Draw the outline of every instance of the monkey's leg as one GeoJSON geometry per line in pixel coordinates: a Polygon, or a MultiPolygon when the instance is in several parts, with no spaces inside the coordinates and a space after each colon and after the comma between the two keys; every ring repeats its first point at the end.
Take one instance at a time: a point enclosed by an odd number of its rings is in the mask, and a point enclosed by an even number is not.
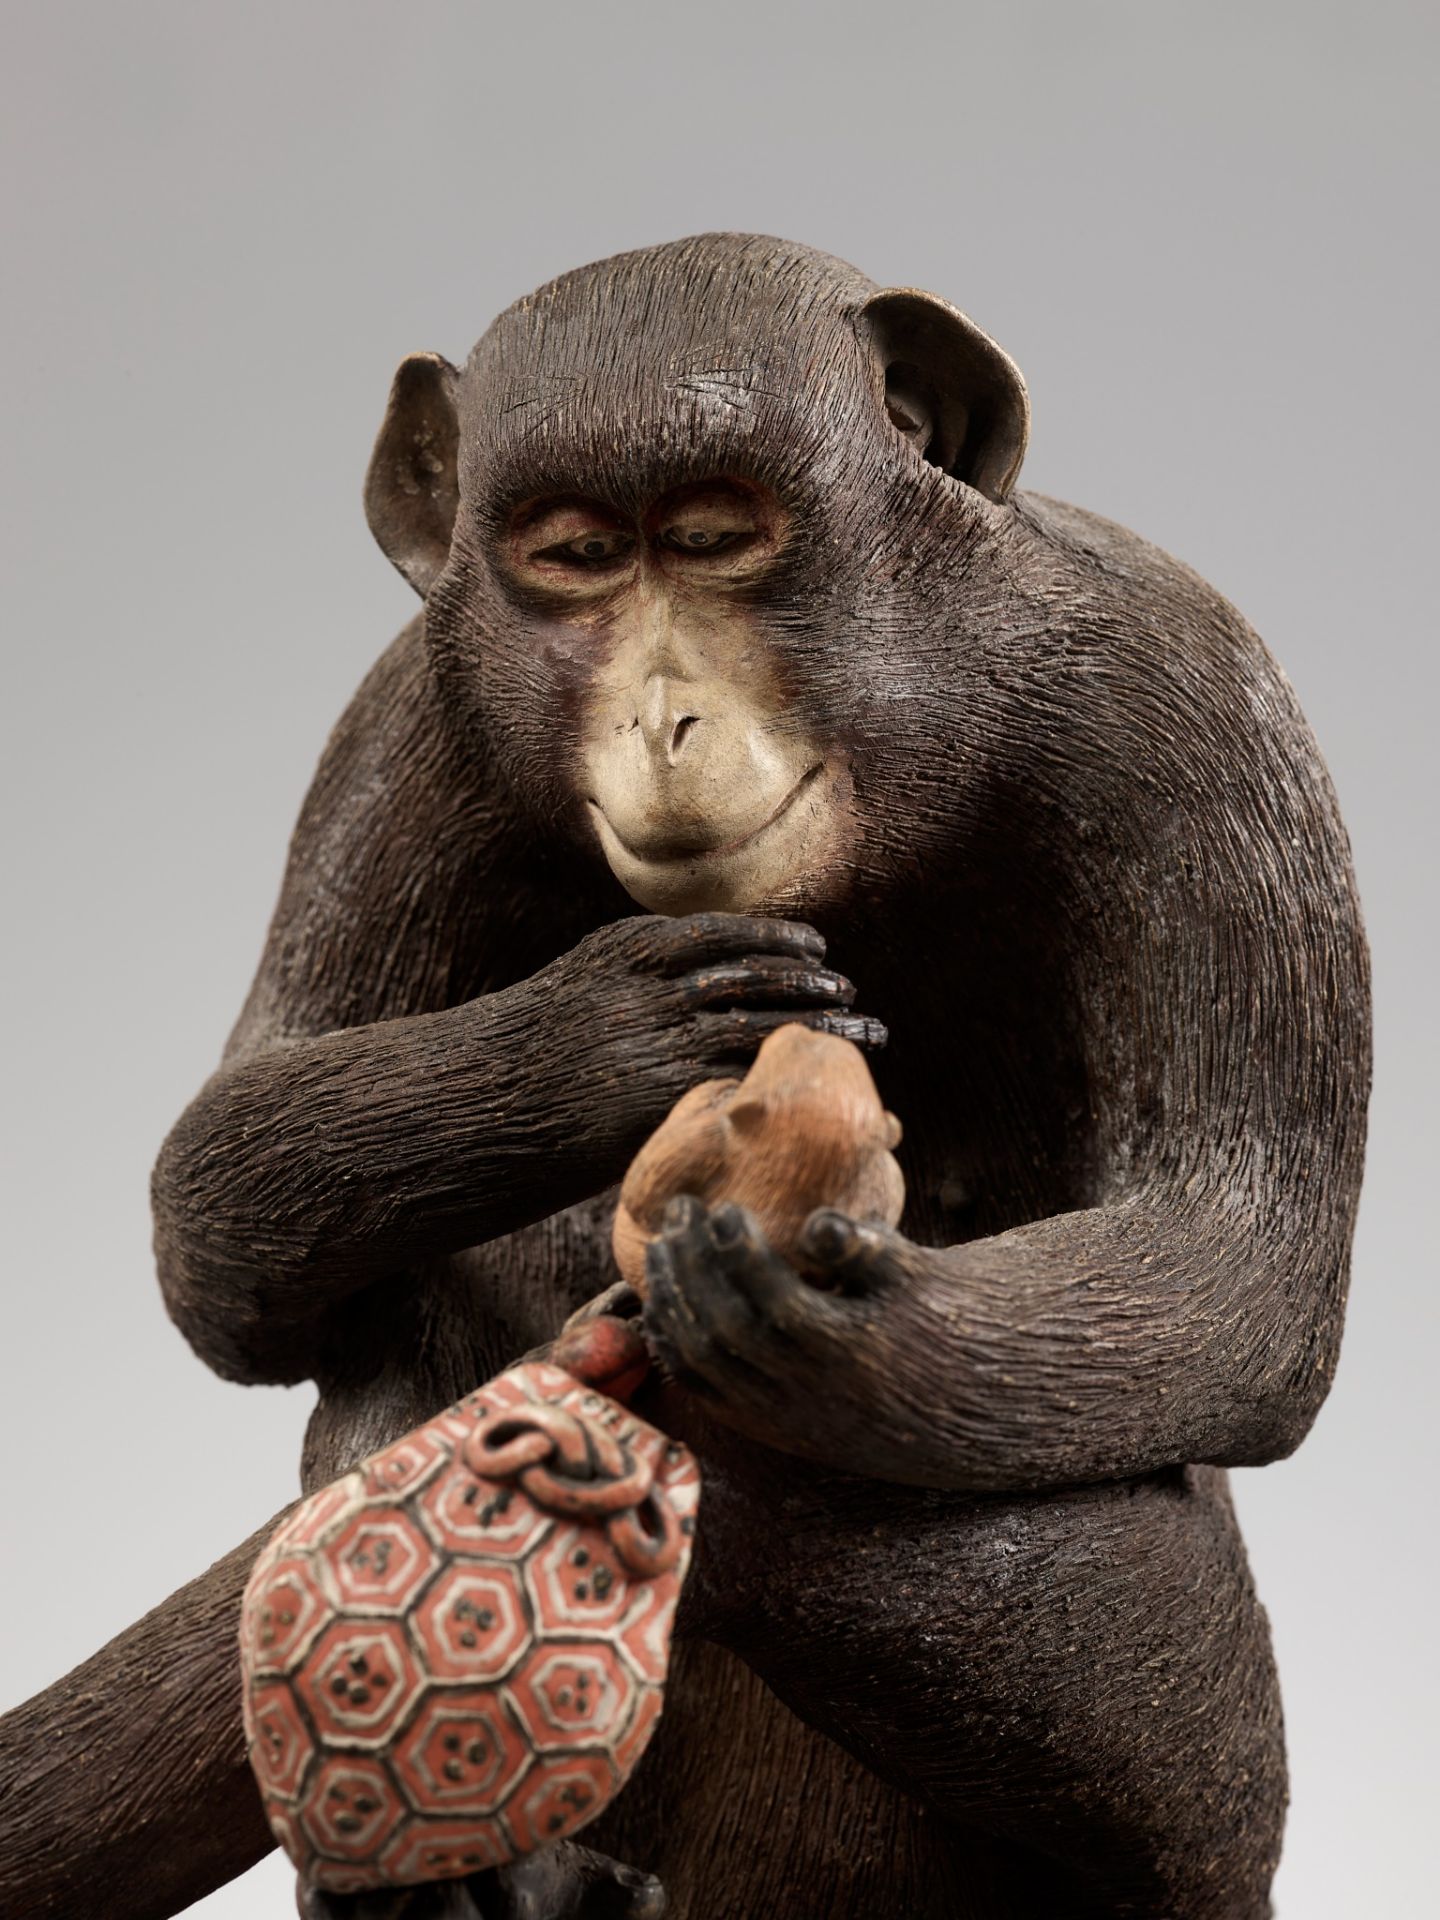
{"type": "Polygon", "coordinates": [[[633,1779],[581,1838],[660,1875],[668,1897],[665,1920],[1035,1920],[1052,1912],[1041,1900],[998,1896],[993,1863],[972,1842],[956,1847],[947,1825],[791,1711],[740,1659],[716,1645],[677,1640],[664,1715],[633,1779]]]}
{"type": "Polygon", "coordinates": [[[283,1515],[279,1516],[57,1683],[0,1719],[0,1913],[38,1920],[164,1920],[254,1865],[274,1844],[248,1763],[241,1723],[237,1634],[241,1596],[254,1559],[283,1515]]]}
{"type": "MultiPolygon", "coordinates": [[[[1261,1920],[1279,1851],[1286,1790],[1279,1702],[1265,1618],[1255,1596],[1222,1473],[1194,1468],[1148,1479],[1046,1495],[962,1500],[861,1483],[816,1483],[814,1499],[792,1503],[763,1540],[752,1506],[745,1617],[737,1614],[730,1642],[800,1716],[952,1823],[1052,1861],[1062,1874],[1046,1920],[1261,1920]]],[[[707,1485],[710,1560],[733,1551],[721,1486],[707,1485]]]]}

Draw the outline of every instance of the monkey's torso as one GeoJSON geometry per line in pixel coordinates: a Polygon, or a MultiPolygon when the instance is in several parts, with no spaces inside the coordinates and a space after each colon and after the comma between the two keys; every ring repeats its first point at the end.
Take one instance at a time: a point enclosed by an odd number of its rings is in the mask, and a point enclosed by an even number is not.
{"type": "MultiPolygon", "coordinates": [[[[1253,1916],[1264,1913],[1286,1801],[1280,1711],[1268,1639],[1221,1471],[1187,1466],[1024,1494],[944,1494],[816,1468],[742,1440],[672,1393],[647,1410],[695,1444],[705,1471],[700,1541],[666,1720],[639,1775],[593,1832],[595,1844],[663,1875],[680,1920],[846,1915],[1253,1916]]],[[[1107,820],[1077,794],[1068,813],[996,792],[950,866],[928,865],[815,920],[892,1040],[873,1065],[883,1099],[905,1124],[906,1235],[919,1245],[953,1246],[1100,1206],[1133,1175],[1136,1141],[1182,1157],[1209,1062],[1233,1043],[1201,960],[1146,944],[1194,938],[1196,877],[1246,945],[1236,964],[1253,1021],[1284,1005],[1281,915],[1251,910],[1245,835],[1223,811],[1210,841],[1188,813],[1208,781],[1229,808],[1228,774],[1179,759],[1157,780],[1121,731],[1106,749],[1133,784],[1134,806],[1107,820]],[[1119,1089],[1131,1114],[1132,1141],[1105,1136],[1102,1107],[1119,1089]],[[1129,967],[1151,998],[1125,1000],[1129,967]]],[[[309,1484],[325,1479],[545,1339],[611,1280],[609,1193],[375,1291],[328,1372],[306,1457],[309,1484]]],[[[1224,603],[1140,541],[1072,509],[1032,507],[1091,548],[1076,572],[1124,595],[1129,570],[1147,581],[1156,633],[1224,603]]],[[[1036,697],[1093,702],[1097,727],[1131,721],[1100,652],[1067,657],[1036,697]]],[[[1313,805],[1313,746],[1292,716],[1276,785],[1302,817],[1313,805]]],[[[1282,1104],[1285,1036],[1232,1098],[1282,1104]]],[[[1325,827],[1309,850],[1343,875],[1343,847],[1325,827]]],[[[559,948],[589,911],[567,897],[553,937],[559,948]]],[[[545,960],[545,935],[533,932],[516,974],[545,960]]],[[[1339,879],[1312,898],[1346,913],[1339,879]]],[[[1047,753],[1069,754],[1065,730],[1050,721],[1047,753]]],[[[1330,1257],[1318,1235],[1307,1250],[1317,1277],[1330,1257]]],[[[1048,1417],[1063,1432],[1075,1408],[1060,1400],[1048,1417]]],[[[1225,648],[1259,648],[1219,626],[1225,648]]]]}
{"type": "MultiPolygon", "coordinates": [[[[698,1450],[705,1475],[698,1557],[682,1611],[665,1719],[639,1772],[586,1841],[663,1878],[675,1920],[833,1920],[841,1914],[939,1920],[1260,1912],[1277,1855],[1286,1788],[1279,1704],[1265,1620],[1254,1593],[1222,1472],[1190,1469],[1058,1494],[962,1496],[831,1474],[750,1443],[711,1422],[674,1390],[661,1388],[639,1404],[698,1450]],[[1229,1860],[1214,1859],[1216,1835],[1245,1836],[1229,1860]]],[[[306,1484],[319,1484],[557,1331],[564,1318],[612,1282],[612,1192],[417,1275],[414,1291],[389,1303],[390,1328],[321,1399],[307,1444],[306,1484]]],[[[906,1228],[944,1223],[955,1200],[917,1188],[906,1228]]],[[[913,1131],[910,1164],[948,1160],[913,1131]]]]}

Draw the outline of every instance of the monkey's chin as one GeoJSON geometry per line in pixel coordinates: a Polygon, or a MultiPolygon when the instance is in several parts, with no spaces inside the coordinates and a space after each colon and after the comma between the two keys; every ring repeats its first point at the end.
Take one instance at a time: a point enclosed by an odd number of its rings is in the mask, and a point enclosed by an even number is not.
{"type": "Polygon", "coordinates": [[[656,913],[672,916],[698,912],[751,912],[782,907],[792,911],[803,906],[813,881],[833,864],[840,832],[832,780],[826,780],[827,769],[819,766],[804,778],[776,815],[743,840],[708,851],[650,855],[634,849],[621,839],[597,803],[588,805],[606,860],[618,881],[638,904],[656,913]]]}

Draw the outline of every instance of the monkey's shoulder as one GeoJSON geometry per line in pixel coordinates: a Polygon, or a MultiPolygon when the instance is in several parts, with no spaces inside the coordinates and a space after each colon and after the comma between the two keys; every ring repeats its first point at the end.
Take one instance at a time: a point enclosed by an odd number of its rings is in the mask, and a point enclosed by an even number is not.
{"type": "Polygon", "coordinates": [[[1028,491],[1014,495],[1016,518],[1031,538],[1044,543],[1051,551],[1093,574],[1140,589],[1176,590],[1187,586],[1224,605],[1223,596],[1189,565],[1135,530],[1098,512],[1046,495],[1028,491]]]}
{"type": "Polygon", "coordinates": [[[1067,626],[1079,640],[1175,638],[1193,660],[1197,649],[1248,658],[1255,667],[1272,673],[1275,662],[1241,611],[1195,568],[1131,528],[1091,510],[1041,494],[1027,493],[1015,496],[1017,529],[1035,578],[1050,587],[1067,626]]]}

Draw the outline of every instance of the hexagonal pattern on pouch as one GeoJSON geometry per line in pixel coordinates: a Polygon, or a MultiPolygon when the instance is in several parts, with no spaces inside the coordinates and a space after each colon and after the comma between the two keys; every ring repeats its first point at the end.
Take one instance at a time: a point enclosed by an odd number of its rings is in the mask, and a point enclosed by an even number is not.
{"type": "Polygon", "coordinates": [[[372,1890],[376,1884],[376,1871],[373,1861],[357,1865],[335,1862],[315,1853],[314,1849],[306,1841],[303,1854],[307,1879],[314,1885],[328,1892],[339,1894],[357,1893],[372,1890]]]}
{"type": "Polygon", "coordinates": [[[309,1844],[297,1827],[292,1811],[267,1796],[265,1802],[266,1815],[273,1834],[284,1852],[293,1864],[299,1866],[309,1855],[311,1851],[309,1844]]]}
{"type": "Polygon", "coordinates": [[[553,1528],[553,1519],[534,1505],[519,1488],[481,1479],[458,1462],[426,1488],[418,1509],[428,1530],[441,1547],[450,1551],[517,1560],[527,1553],[553,1528]]]}
{"type": "Polygon", "coordinates": [[[476,1423],[474,1415],[465,1410],[463,1403],[448,1408],[428,1423],[425,1431],[433,1431],[454,1451],[473,1431],[476,1423]]]}
{"type": "Polygon", "coordinates": [[[358,1863],[371,1861],[398,1824],[405,1810],[397,1791],[380,1760],[364,1756],[332,1755],[321,1764],[300,1811],[300,1822],[307,1838],[318,1851],[340,1861],[358,1863]]]}
{"type": "Polygon", "coordinates": [[[264,1792],[292,1800],[298,1793],[315,1746],[287,1681],[278,1679],[253,1689],[247,1698],[245,1718],[252,1763],[264,1792]]]}
{"type": "Polygon", "coordinates": [[[336,1522],[361,1506],[365,1497],[364,1477],[357,1471],[352,1471],[340,1480],[307,1497],[271,1538],[266,1551],[275,1552],[286,1549],[302,1549],[318,1544],[336,1522]]]}
{"type": "Polygon", "coordinates": [[[325,1564],[341,1607],[351,1610],[382,1613],[407,1611],[440,1562],[435,1548],[403,1510],[369,1507],[350,1518],[326,1549],[325,1564]]]}
{"type": "Polygon", "coordinates": [[[402,1623],[398,1620],[340,1621],[334,1621],[317,1642],[294,1684],[322,1740],[342,1744],[379,1746],[392,1736],[418,1692],[421,1676],[402,1623]]]}
{"type": "Polygon", "coordinates": [[[431,1693],[393,1751],[393,1766],[402,1790],[416,1811],[427,1814],[486,1815],[498,1809],[531,1765],[532,1750],[494,1688],[440,1689],[431,1693]]]}
{"type": "Polygon", "coordinates": [[[241,1627],[245,1654],[253,1672],[289,1671],[332,1610],[307,1556],[296,1551],[276,1556],[248,1587],[241,1627]]]}
{"type": "Polygon", "coordinates": [[[413,1628],[429,1673],[442,1680],[493,1681],[503,1677],[532,1637],[528,1613],[519,1577],[509,1565],[461,1564],[448,1568],[427,1593],[413,1617],[413,1628]]]}
{"type": "Polygon", "coordinates": [[[508,1802],[504,1814],[518,1853],[527,1853],[572,1832],[601,1810],[616,1790],[618,1779],[607,1757],[596,1752],[551,1761],[524,1782],[508,1802]]]}
{"type": "Polygon", "coordinates": [[[541,1643],[510,1679],[506,1689],[535,1748],[542,1753],[590,1744],[610,1745],[629,1716],[637,1684],[611,1647],[603,1642],[541,1643]]]}
{"type": "Polygon", "coordinates": [[[484,1418],[495,1412],[532,1404],[559,1401],[577,1385],[574,1376],[546,1361],[532,1361],[506,1371],[462,1399],[457,1406],[461,1412],[484,1418]]]}
{"type": "Polygon", "coordinates": [[[663,1692],[658,1686],[640,1686],[630,1723],[612,1748],[613,1758],[622,1778],[627,1778],[645,1751],[663,1710],[663,1692]]]}
{"type": "Polygon", "coordinates": [[[369,1497],[398,1500],[418,1488],[445,1463],[451,1460],[451,1450],[446,1438],[433,1423],[410,1434],[363,1462],[360,1469],[369,1497]]]}
{"type": "Polygon", "coordinates": [[[506,1864],[515,1854],[498,1820],[430,1819],[413,1816],[389,1844],[378,1863],[378,1872],[372,1884],[406,1885],[434,1879],[462,1878],[488,1867],[506,1864]]]}
{"type": "Polygon", "coordinates": [[[618,1636],[619,1646],[641,1678],[657,1685],[663,1684],[668,1670],[670,1633],[678,1597],[678,1584],[672,1577],[639,1586],[630,1612],[618,1636]]]}
{"type": "Polygon", "coordinates": [[[527,1564],[526,1577],[534,1600],[537,1626],[542,1633],[604,1633],[615,1628],[633,1599],[635,1583],[603,1533],[596,1527],[563,1522],[527,1564]]]}

